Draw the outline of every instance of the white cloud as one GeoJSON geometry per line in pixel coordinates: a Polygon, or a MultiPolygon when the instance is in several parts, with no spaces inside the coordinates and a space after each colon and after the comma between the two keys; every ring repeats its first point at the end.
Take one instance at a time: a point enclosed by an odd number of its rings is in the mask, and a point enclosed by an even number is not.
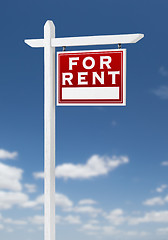
{"type": "Polygon", "coordinates": [[[112,235],[110,236],[116,235],[121,233],[122,232],[114,227],[115,226],[107,225],[109,226],[99,225],[88,223],[82,226],[80,230],[85,232],[88,235],[97,235],[95,236],[99,237],[103,235],[112,235]]]}
{"type": "Polygon", "coordinates": [[[4,229],[8,232],[12,232],[13,230],[11,227],[11,225],[17,225],[19,228],[24,226],[27,225],[28,222],[24,220],[20,219],[18,219],[6,218],[1,215],[0,214],[0,218],[3,228],[6,228],[4,229]]]}
{"type": "Polygon", "coordinates": [[[73,206],[73,202],[66,196],[62,194],[58,193],[57,192],[55,198],[56,201],[56,205],[61,207],[64,208],[72,207],[73,206]]]}
{"type": "MultiPolygon", "coordinates": [[[[77,224],[81,224],[81,221],[79,216],[77,216],[69,215],[64,217],[57,215],[55,217],[56,224],[61,223],[75,224],[79,225],[77,224]]],[[[44,223],[44,216],[42,215],[34,215],[36,216],[30,217],[29,216],[28,221],[33,224],[38,225],[43,225],[44,223]]]]}
{"type": "Polygon", "coordinates": [[[163,199],[160,197],[156,197],[154,198],[148,199],[142,203],[145,205],[151,206],[160,205],[164,205],[165,202],[164,199],[163,199]]]}
{"type": "Polygon", "coordinates": [[[97,202],[91,199],[83,199],[79,201],[78,205],[90,205],[97,204],[97,202]]]}
{"type": "Polygon", "coordinates": [[[157,229],[157,233],[163,235],[161,234],[166,235],[168,234],[168,227],[164,228],[161,228],[157,229]]]}
{"type": "Polygon", "coordinates": [[[168,166],[168,161],[164,161],[160,164],[163,166],[168,166]]]}
{"type": "Polygon", "coordinates": [[[104,234],[107,235],[115,235],[120,233],[120,231],[118,230],[116,230],[116,228],[112,226],[104,226],[102,229],[104,234]]]}
{"type": "Polygon", "coordinates": [[[100,237],[100,232],[102,229],[102,225],[101,227],[98,223],[100,222],[96,221],[98,220],[92,219],[91,220],[83,225],[80,229],[80,231],[83,231],[89,235],[97,235],[97,233],[100,237]]]}
{"type": "Polygon", "coordinates": [[[161,86],[157,89],[153,90],[153,92],[154,94],[162,99],[168,99],[168,86],[161,86]]]}
{"type": "Polygon", "coordinates": [[[44,178],[44,172],[34,172],[33,174],[34,178],[39,179],[40,178],[44,178]]]}
{"type": "Polygon", "coordinates": [[[4,229],[4,225],[0,224],[0,230],[4,229]]]}
{"type": "Polygon", "coordinates": [[[159,192],[160,193],[164,191],[168,186],[166,184],[162,184],[160,187],[156,188],[156,192],[159,192]]]}
{"type": "MultiPolygon", "coordinates": [[[[120,157],[112,156],[111,158],[104,156],[102,157],[98,155],[94,155],[90,158],[89,158],[86,164],[77,164],[67,163],[60,165],[56,167],[56,176],[57,178],[72,179],[88,179],[99,176],[104,175],[106,175],[111,171],[115,169],[121,165],[129,163],[129,160],[127,156],[118,156],[120,157]]],[[[40,178],[44,177],[44,173],[34,173],[35,178],[40,178]]]]}
{"type": "Polygon", "coordinates": [[[34,201],[29,200],[23,203],[22,206],[22,207],[27,208],[32,208],[43,204],[44,202],[44,195],[42,195],[38,196],[34,201]]]}
{"type": "Polygon", "coordinates": [[[106,215],[105,216],[106,220],[107,219],[113,224],[117,226],[118,225],[120,225],[125,222],[125,218],[123,214],[124,214],[123,210],[121,209],[115,209],[111,211],[110,214],[106,215]]]}
{"type": "Polygon", "coordinates": [[[128,232],[124,231],[126,232],[122,232],[123,234],[129,236],[130,237],[134,236],[141,237],[145,237],[149,235],[149,232],[141,231],[140,232],[136,231],[126,231],[128,232]]]}
{"type": "Polygon", "coordinates": [[[69,215],[64,218],[64,219],[67,223],[74,224],[81,224],[81,221],[79,216],[77,216],[69,215]]]}
{"type": "Polygon", "coordinates": [[[81,227],[81,229],[80,230],[84,232],[88,235],[97,235],[95,236],[99,237],[103,235],[112,235],[110,236],[116,235],[121,233],[121,231],[117,229],[113,226],[109,225],[107,226],[95,224],[93,224],[89,222],[85,224],[81,227]]]}
{"type": "Polygon", "coordinates": [[[135,218],[131,217],[128,219],[128,223],[132,225],[136,225],[142,223],[153,223],[151,222],[160,223],[168,223],[168,211],[154,211],[150,212],[147,212],[143,217],[139,217],[135,218]]]}
{"type": "Polygon", "coordinates": [[[96,231],[101,229],[101,227],[96,225],[90,224],[89,223],[84,225],[83,225],[81,230],[92,231],[96,231]]]}
{"type": "Polygon", "coordinates": [[[74,179],[78,178],[79,179],[87,179],[101,175],[105,175],[109,173],[108,172],[114,169],[123,164],[125,164],[129,162],[128,158],[122,156],[118,158],[114,156],[112,158],[106,157],[101,157],[98,155],[93,155],[87,162],[86,164],[76,164],[78,165],[72,164],[65,164],[61,165],[56,168],[56,176],[59,178],[69,179],[68,178],[74,179]]]}
{"type": "Polygon", "coordinates": [[[103,212],[102,209],[91,207],[93,206],[78,206],[71,208],[65,210],[67,211],[85,214],[88,214],[92,216],[93,217],[95,217],[99,214],[103,212]]]}
{"type": "Polygon", "coordinates": [[[11,228],[7,228],[6,231],[10,233],[11,233],[15,230],[11,228]]]}
{"type": "Polygon", "coordinates": [[[0,189],[5,189],[15,191],[21,191],[22,187],[22,186],[20,182],[21,178],[22,178],[23,170],[19,168],[9,166],[2,163],[0,163],[0,189]]]}
{"type": "Polygon", "coordinates": [[[27,200],[28,202],[28,196],[26,194],[19,192],[10,192],[0,191],[0,209],[9,209],[13,207],[15,205],[19,206],[26,202],[27,200]]]}
{"type": "MultiPolygon", "coordinates": [[[[120,225],[118,224],[114,224],[114,221],[110,222],[110,224],[106,225],[103,224],[105,223],[100,224],[100,223],[96,221],[95,223],[91,221],[89,221],[89,222],[83,225],[80,229],[80,231],[82,231],[86,233],[88,235],[94,235],[101,238],[104,236],[115,236],[120,237],[116,239],[127,239],[126,237],[129,237],[128,239],[130,239],[130,237],[134,237],[136,236],[139,237],[145,237],[149,235],[149,232],[142,231],[128,230],[122,230],[118,228],[115,226],[113,225],[120,225]]],[[[123,210],[119,209],[116,209],[112,211],[111,214],[119,216],[123,215],[123,210]]],[[[127,217],[123,220],[126,222],[129,218],[130,217],[127,217]]]]}
{"type": "Polygon", "coordinates": [[[36,192],[36,185],[34,184],[24,184],[24,186],[26,189],[28,193],[32,193],[36,192]]]}
{"type": "MultiPolygon", "coordinates": [[[[122,209],[116,209],[112,211],[111,210],[110,214],[104,214],[104,217],[109,220],[109,222],[115,226],[118,226],[124,223],[126,223],[130,225],[136,225],[144,223],[168,223],[168,211],[155,211],[147,212],[143,215],[145,216],[135,217],[131,216],[124,216],[124,213],[122,209]]],[[[145,232],[141,232],[141,235],[145,236],[149,234],[150,233],[145,232]]]]}
{"type": "Polygon", "coordinates": [[[137,236],[138,234],[138,232],[136,231],[129,231],[124,233],[128,236],[137,236]]]}
{"type": "Polygon", "coordinates": [[[99,224],[99,221],[96,219],[90,219],[88,223],[91,224],[95,225],[93,224],[99,224]]]}
{"type": "Polygon", "coordinates": [[[150,206],[160,205],[163,205],[168,202],[168,195],[165,197],[156,197],[149,199],[148,199],[142,203],[145,205],[150,206]]]}
{"type": "Polygon", "coordinates": [[[150,234],[150,233],[145,231],[141,231],[140,234],[140,235],[144,237],[145,236],[151,235],[150,234]]]}
{"type": "Polygon", "coordinates": [[[111,210],[110,214],[105,214],[104,217],[109,220],[110,223],[116,226],[120,225],[124,223],[128,223],[130,225],[137,225],[143,223],[168,223],[168,211],[153,211],[145,213],[144,216],[136,217],[128,216],[124,216],[124,213],[122,209],[116,209],[112,211],[111,210]]]}
{"type": "Polygon", "coordinates": [[[6,150],[2,149],[0,149],[0,159],[4,160],[7,159],[15,159],[18,155],[19,154],[15,151],[16,152],[10,152],[6,150]]]}
{"type": "MultiPolygon", "coordinates": [[[[58,206],[64,209],[69,208],[73,206],[73,202],[66,196],[62,194],[58,193],[57,194],[56,192],[55,197],[56,206],[58,206]]],[[[43,205],[44,203],[44,195],[41,195],[37,197],[34,201],[29,201],[28,199],[28,201],[23,203],[22,206],[22,207],[27,208],[31,208],[36,207],[40,205],[43,205]]]]}
{"type": "Polygon", "coordinates": [[[40,215],[42,216],[38,215],[36,215],[34,216],[29,218],[29,222],[36,225],[43,225],[44,223],[44,216],[40,215]]]}
{"type": "Polygon", "coordinates": [[[26,225],[27,223],[27,221],[23,220],[16,220],[9,218],[7,218],[2,221],[5,223],[6,223],[14,225],[26,225]]]}
{"type": "Polygon", "coordinates": [[[168,70],[163,66],[162,65],[159,69],[159,72],[162,76],[167,77],[168,75],[168,70]]]}

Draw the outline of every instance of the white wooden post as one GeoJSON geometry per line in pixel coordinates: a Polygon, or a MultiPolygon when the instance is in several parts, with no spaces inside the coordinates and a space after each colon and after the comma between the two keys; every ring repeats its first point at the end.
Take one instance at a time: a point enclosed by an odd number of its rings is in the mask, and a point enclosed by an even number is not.
{"type": "Polygon", "coordinates": [[[47,21],[44,27],[44,159],[45,157],[44,166],[44,224],[44,240],[55,240],[55,47],[51,47],[51,38],[55,38],[55,27],[52,21],[47,21]]]}

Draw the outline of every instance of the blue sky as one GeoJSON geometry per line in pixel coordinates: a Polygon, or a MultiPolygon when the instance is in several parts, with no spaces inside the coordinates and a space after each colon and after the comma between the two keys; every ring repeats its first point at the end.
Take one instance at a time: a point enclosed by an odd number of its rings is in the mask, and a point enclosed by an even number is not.
{"type": "MultiPolygon", "coordinates": [[[[22,42],[27,38],[43,38],[43,24],[50,18],[56,25],[56,37],[98,35],[108,34],[145,33],[145,38],[136,44],[123,45],[127,50],[127,107],[57,107],[56,112],[56,174],[56,203],[57,239],[65,240],[69,237],[75,240],[80,239],[112,239],[116,240],[127,239],[167,240],[168,230],[168,155],[167,144],[168,129],[167,125],[168,119],[167,107],[168,101],[168,79],[167,44],[168,40],[167,25],[168,18],[167,14],[168,4],[167,0],[153,1],[134,1],[90,0],[80,1],[75,0],[49,1],[4,1],[1,5],[0,13],[1,47],[0,62],[1,66],[0,77],[0,238],[7,240],[18,239],[33,240],[43,238],[43,180],[42,176],[43,168],[43,49],[32,49],[22,42]],[[65,167],[69,169],[67,174],[65,167]]],[[[74,50],[107,49],[118,47],[112,46],[76,47],[66,49],[70,51],[74,50]]]]}

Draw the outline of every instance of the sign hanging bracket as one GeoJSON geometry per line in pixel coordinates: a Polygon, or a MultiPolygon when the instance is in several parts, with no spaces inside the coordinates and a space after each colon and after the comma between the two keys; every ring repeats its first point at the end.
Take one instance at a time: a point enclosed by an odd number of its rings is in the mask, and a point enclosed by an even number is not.
{"type": "Polygon", "coordinates": [[[122,47],[121,43],[118,44],[118,49],[121,49],[122,47]]]}

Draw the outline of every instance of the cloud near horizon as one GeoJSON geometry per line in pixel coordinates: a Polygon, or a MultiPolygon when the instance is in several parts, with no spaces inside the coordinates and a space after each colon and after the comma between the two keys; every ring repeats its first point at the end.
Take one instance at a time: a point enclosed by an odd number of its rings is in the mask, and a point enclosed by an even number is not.
{"type": "Polygon", "coordinates": [[[0,209],[3,210],[10,209],[15,205],[20,206],[26,202],[27,200],[28,202],[28,196],[25,194],[21,192],[10,192],[0,191],[0,209]]]}
{"type": "Polygon", "coordinates": [[[162,184],[160,187],[156,188],[156,192],[161,193],[167,188],[168,188],[168,186],[166,184],[162,184]]]}
{"type": "Polygon", "coordinates": [[[18,156],[18,152],[14,151],[16,152],[10,152],[6,150],[2,149],[0,149],[0,158],[1,160],[10,159],[14,159],[18,156]]]}
{"type": "MultiPolygon", "coordinates": [[[[73,206],[73,202],[65,195],[60,193],[55,193],[55,201],[56,205],[64,209],[67,208],[71,208],[73,206]]],[[[39,196],[34,200],[31,200],[25,201],[22,205],[23,208],[32,208],[37,207],[44,204],[44,194],[43,194],[39,196]]]]}
{"type": "MultiPolygon", "coordinates": [[[[69,179],[88,179],[99,176],[104,175],[106,175],[111,171],[124,164],[128,164],[130,159],[126,156],[112,156],[111,158],[106,156],[92,155],[85,164],[79,164],[65,163],[56,167],[55,172],[57,178],[62,178],[66,180],[69,179]]],[[[42,172],[37,172],[33,174],[35,178],[42,178],[44,177],[44,173],[42,172]]]]}
{"type": "Polygon", "coordinates": [[[167,203],[168,203],[168,195],[164,197],[156,197],[149,199],[148,199],[142,203],[145,205],[150,206],[163,205],[167,203]]]}
{"type": "Polygon", "coordinates": [[[21,182],[20,182],[22,178],[23,170],[19,168],[6,165],[7,164],[0,163],[0,189],[3,189],[15,191],[20,191],[22,190],[22,186],[21,182]]]}

